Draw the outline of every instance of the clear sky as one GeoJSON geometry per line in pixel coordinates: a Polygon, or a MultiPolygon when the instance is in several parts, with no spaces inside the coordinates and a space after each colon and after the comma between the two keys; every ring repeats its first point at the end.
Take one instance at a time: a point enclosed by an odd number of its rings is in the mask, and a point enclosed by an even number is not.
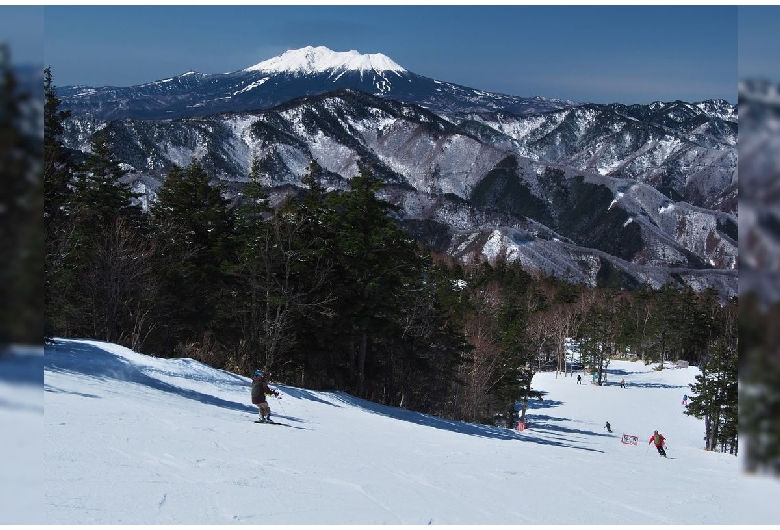
{"type": "Polygon", "coordinates": [[[323,45],[335,51],[356,50],[361,53],[383,53],[403,67],[418,74],[479,89],[522,96],[538,95],[592,102],[648,103],[652,101],[681,99],[689,101],[718,98],[736,101],[737,51],[737,7],[733,6],[486,6],[406,5],[384,6],[261,6],[45,6],[44,62],[52,68],[55,85],[128,86],[165,78],[192,70],[209,74],[240,70],[294,48],[323,45]]]}
{"type": "Polygon", "coordinates": [[[242,69],[290,49],[322,44],[336,51],[356,50],[362,53],[383,53],[415,73],[476,88],[524,96],[538,95],[596,102],[642,102],[677,99],[693,101],[715,97],[736,100],[736,78],[763,77],[780,82],[780,6],[510,6],[259,6],[0,6],[0,42],[10,42],[14,62],[52,65],[56,85],[133,85],[167,77],[190,70],[213,73],[242,69]]]}
{"type": "Polygon", "coordinates": [[[11,52],[11,60],[13,64],[30,64],[37,65],[42,64],[42,58],[44,50],[43,36],[44,32],[44,6],[0,6],[0,42],[8,44],[11,52]]]}
{"type": "Polygon", "coordinates": [[[780,5],[772,6],[743,6],[739,8],[739,79],[760,77],[780,83],[780,5]]]}

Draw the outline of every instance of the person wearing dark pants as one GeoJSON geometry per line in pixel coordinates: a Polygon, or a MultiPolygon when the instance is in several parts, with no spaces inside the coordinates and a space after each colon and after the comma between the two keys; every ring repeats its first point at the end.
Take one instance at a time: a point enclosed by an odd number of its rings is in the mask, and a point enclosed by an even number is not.
{"type": "Polygon", "coordinates": [[[665,446],[665,437],[656,430],[655,429],[654,434],[650,439],[648,443],[654,443],[657,449],[660,456],[667,457],[664,446],[665,446]]]}

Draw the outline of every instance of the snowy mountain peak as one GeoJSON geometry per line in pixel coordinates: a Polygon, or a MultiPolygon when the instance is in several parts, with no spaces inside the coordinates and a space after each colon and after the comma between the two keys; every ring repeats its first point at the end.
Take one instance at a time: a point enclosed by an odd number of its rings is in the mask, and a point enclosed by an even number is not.
{"type": "Polygon", "coordinates": [[[308,45],[307,47],[295,50],[288,50],[281,55],[267,60],[245,69],[245,71],[259,71],[273,73],[279,73],[283,72],[305,74],[318,73],[331,70],[340,71],[386,71],[405,72],[406,70],[383,54],[361,54],[354,49],[347,52],[335,52],[324,46],[313,47],[308,45]]]}

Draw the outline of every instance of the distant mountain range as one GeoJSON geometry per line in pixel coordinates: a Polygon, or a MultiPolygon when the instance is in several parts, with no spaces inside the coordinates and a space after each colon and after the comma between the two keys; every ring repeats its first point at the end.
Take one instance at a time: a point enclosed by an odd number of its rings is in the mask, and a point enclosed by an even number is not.
{"type": "Polygon", "coordinates": [[[133,184],[150,200],[171,165],[184,165],[198,157],[234,197],[242,191],[253,155],[260,159],[268,188],[279,197],[297,188],[309,162],[315,158],[325,170],[326,185],[345,190],[360,161],[369,164],[387,184],[382,195],[402,207],[399,219],[420,239],[463,260],[494,259],[500,255],[573,281],[630,288],[644,282],[659,286],[667,281],[717,289],[726,297],[737,293],[737,106],[721,100],[698,102],[659,102],[648,105],[602,105],[494,94],[432,79],[409,72],[385,56],[308,47],[295,50],[237,72],[225,74],[188,74],[133,87],[60,87],[57,94],[73,115],[66,125],[65,145],[86,152],[93,133],[105,129],[119,158],[128,166],[133,184]]]}
{"type": "Polygon", "coordinates": [[[222,74],[185,73],[181,75],[132,87],[96,87],[73,86],[60,88],[59,95],[74,112],[105,120],[129,118],[142,119],[168,119],[267,109],[301,96],[315,95],[344,88],[350,88],[387,98],[425,106],[436,112],[496,110],[521,114],[544,111],[572,106],[574,102],[542,98],[525,98],[489,93],[450,83],[441,82],[409,72],[382,54],[362,55],[355,51],[335,52],[323,47],[307,47],[299,50],[290,50],[279,56],[239,71],[222,74]]]}

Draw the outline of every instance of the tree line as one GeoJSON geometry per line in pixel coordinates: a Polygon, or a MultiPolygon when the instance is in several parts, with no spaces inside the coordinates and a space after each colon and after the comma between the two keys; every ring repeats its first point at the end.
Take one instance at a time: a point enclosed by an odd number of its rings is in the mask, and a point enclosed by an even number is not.
{"type": "Polygon", "coordinates": [[[122,178],[124,170],[112,152],[106,131],[95,133],[89,154],[77,156],[62,144],[63,112],[48,68],[44,80],[45,276],[45,337],[91,337],[128,346],[136,351],[162,357],[189,357],[245,376],[262,367],[278,382],[310,389],[341,390],[372,401],[458,420],[506,424],[524,418],[530,399],[544,399],[530,384],[539,370],[556,370],[562,378],[571,375],[572,366],[565,342],[568,337],[581,343],[581,360],[604,385],[610,360],[627,354],[647,363],[683,360],[702,367],[702,378],[694,388],[689,413],[706,419],[706,448],[736,453],[736,299],[723,304],[714,290],[697,292],[668,285],[656,290],[646,287],[631,291],[573,285],[500,258],[491,264],[475,257],[465,264],[420,245],[396,221],[396,207],[377,197],[383,183],[364,165],[345,191],[328,191],[321,185],[323,169],[311,160],[301,188],[272,209],[261,181],[260,162],[253,160],[245,190],[230,202],[200,160],[171,168],[146,212],[122,178]]]}

